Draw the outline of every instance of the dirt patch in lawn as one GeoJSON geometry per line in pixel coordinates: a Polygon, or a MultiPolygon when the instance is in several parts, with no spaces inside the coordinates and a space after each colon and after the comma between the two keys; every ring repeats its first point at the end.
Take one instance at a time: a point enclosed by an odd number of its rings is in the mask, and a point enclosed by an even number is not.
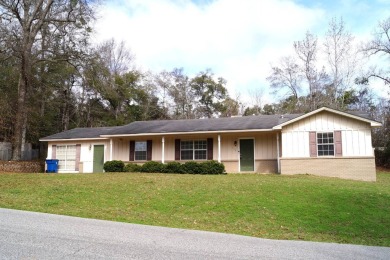
{"type": "Polygon", "coordinates": [[[390,168],[387,168],[378,166],[377,168],[376,166],[376,171],[378,172],[389,173],[390,175],[390,168]]]}

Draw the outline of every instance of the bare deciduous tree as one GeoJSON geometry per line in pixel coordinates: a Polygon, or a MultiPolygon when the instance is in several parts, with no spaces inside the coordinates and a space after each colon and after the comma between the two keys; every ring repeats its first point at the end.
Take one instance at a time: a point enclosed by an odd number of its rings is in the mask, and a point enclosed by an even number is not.
{"type": "Polygon", "coordinates": [[[346,30],[344,21],[340,17],[340,21],[334,18],[329,22],[329,27],[326,33],[324,45],[328,63],[330,68],[331,92],[328,94],[334,97],[332,102],[337,108],[339,103],[340,107],[344,107],[343,93],[352,86],[358,61],[356,52],[353,48],[353,43],[354,37],[346,30]]]}
{"type": "Polygon", "coordinates": [[[255,88],[257,89],[252,89],[248,90],[248,93],[251,99],[251,107],[247,107],[243,113],[245,115],[258,115],[262,113],[262,109],[264,102],[264,92],[265,92],[264,88],[255,88]]]}
{"type": "Polygon", "coordinates": [[[105,65],[107,70],[109,71],[111,75],[120,75],[125,73],[132,69],[133,69],[134,60],[134,56],[131,51],[131,50],[126,47],[126,42],[122,41],[118,43],[113,39],[110,39],[98,45],[97,50],[97,54],[99,55],[101,62],[105,65]]]}
{"type": "Polygon", "coordinates": [[[181,67],[180,69],[176,68],[170,73],[173,79],[173,83],[170,87],[168,91],[169,95],[170,95],[174,102],[174,109],[173,118],[178,119],[190,119],[195,117],[194,112],[194,93],[190,85],[190,81],[189,77],[183,74],[183,70],[181,67]]]}
{"type": "Polygon", "coordinates": [[[296,53],[298,57],[302,63],[302,70],[305,76],[307,83],[309,87],[309,95],[310,109],[312,110],[316,108],[316,104],[315,95],[318,90],[317,78],[318,78],[316,66],[318,48],[317,43],[318,40],[317,37],[309,32],[307,32],[304,39],[301,41],[294,42],[294,48],[296,53]]]}
{"type": "MultiPolygon", "coordinates": [[[[384,57],[388,60],[390,59],[390,17],[385,20],[380,22],[379,23],[378,27],[374,33],[374,39],[369,42],[364,46],[363,51],[369,56],[376,55],[380,55],[384,57]]],[[[369,74],[366,78],[368,79],[372,77],[378,78],[384,81],[385,84],[390,84],[390,67],[388,66],[383,68],[375,69],[369,73],[369,74]]]]}
{"type": "Polygon", "coordinates": [[[287,89],[287,96],[293,96],[297,101],[298,97],[298,94],[301,88],[300,83],[302,79],[302,75],[299,67],[294,58],[290,56],[281,58],[280,62],[279,67],[272,67],[272,74],[266,79],[271,83],[271,87],[277,92],[284,90],[282,89],[287,89]]]}

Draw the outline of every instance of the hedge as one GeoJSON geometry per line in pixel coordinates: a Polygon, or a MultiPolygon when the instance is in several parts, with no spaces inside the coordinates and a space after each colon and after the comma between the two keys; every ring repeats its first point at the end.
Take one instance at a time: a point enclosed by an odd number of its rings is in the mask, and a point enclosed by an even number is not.
{"type": "Polygon", "coordinates": [[[126,165],[125,164],[124,171],[125,172],[140,172],[142,167],[141,166],[137,164],[130,163],[126,165]]]}
{"type": "Polygon", "coordinates": [[[152,161],[148,161],[141,166],[136,164],[131,163],[124,166],[124,171],[129,172],[134,172],[157,173],[176,173],[181,174],[185,173],[190,174],[225,174],[225,168],[223,164],[215,161],[209,161],[199,162],[189,161],[182,164],[178,162],[168,162],[166,165],[160,162],[152,161]]]}
{"type": "Polygon", "coordinates": [[[160,173],[164,172],[164,164],[163,164],[160,162],[152,161],[148,161],[141,166],[140,170],[141,172],[152,173],[160,173]]]}
{"type": "Polygon", "coordinates": [[[105,172],[123,172],[124,170],[124,166],[125,166],[123,162],[119,160],[112,160],[114,161],[109,161],[105,162],[103,168],[105,172]]]}
{"type": "Polygon", "coordinates": [[[207,162],[203,162],[199,165],[201,165],[202,171],[201,173],[206,174],[221,174],[225,172],[225,168],[223,164],[215,161],[205,161],[207,162]]]}
{"type": "Polygon", "coordinates": [[[183,169],[182,164],[181,164],[178,162],[167,162],[169,163],[165,164],[164,169],[164,173],[184,173],[183,169]]]}
{"type": "Polygon", "coordinates": [[[192,161],[187,161],[189,162],[185,162],[182,166],[183,170],[183,172],[191,174],[202,174],[203,168],[202,166],[203,162],[200,163],[192,161]]]}

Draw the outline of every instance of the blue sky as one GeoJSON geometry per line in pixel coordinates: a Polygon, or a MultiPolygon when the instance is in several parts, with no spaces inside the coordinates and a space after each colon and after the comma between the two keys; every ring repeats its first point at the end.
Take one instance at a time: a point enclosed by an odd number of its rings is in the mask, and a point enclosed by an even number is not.
{"type": "MultiPolygon", "coordinates": [[[[273,0],[129,0],[105,1],[99,12],[100,17],[96,25],[96,42],[114,38],[119,41],[124,40],[135,56],[137,66],[144,71],[158,72],[164,70],[171,70],[176,67],[183,67],[185,72],[190,75],[209,68],[217,75],[226,79],[229,92],[233,97],[239,95],[247,105],[251,105],[251,92],[262,89],[264,102],[274,101],[276,97],[271,94],[266,79],[270,73],[271,65],[276,65],[282,56],[293,54],[292,42],[303,39],[305,32],[309,30],[318,35],[320,41],[326,30],[330,19],[342,17],[348,30],[354,35],[356,44],[371,39],[371,34],[380,21],[390,17],[390,0],[363,1],[347,0],[337,1],[273,0]]],[[[377,81],[375,88],[378,93],[386,93],[386,86],[377,81]]]]}

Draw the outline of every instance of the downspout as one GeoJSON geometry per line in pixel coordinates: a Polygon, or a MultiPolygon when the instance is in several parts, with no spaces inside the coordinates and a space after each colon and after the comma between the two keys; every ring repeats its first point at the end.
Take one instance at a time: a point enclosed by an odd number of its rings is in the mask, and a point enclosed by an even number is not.
{"type": "Polygon", "coordinates": [[[221,138],[219,134],[218,137],[218,162],[221,163],[221,138]]]}
{"type": "Polygon", "coordinates": [[[162,159],[161,161],[164,165],[165,161],[165,137],[162,137],[162,159]]]}
{"type": "Polygon", "coordinates": [[[279,149],[280,151],[279,144],[279,133],[278,131],[276,137],[277,135],[277,171],[279,175],[280,173],[280,153],[279,149]]]}
{"type": "Polygon", "coordinates": [[[112,156],[113,150],[113,140],[114,139],[110,138],[110,156],[109,157],[111,162],[113,159],[113,154],[112,156]]]}

